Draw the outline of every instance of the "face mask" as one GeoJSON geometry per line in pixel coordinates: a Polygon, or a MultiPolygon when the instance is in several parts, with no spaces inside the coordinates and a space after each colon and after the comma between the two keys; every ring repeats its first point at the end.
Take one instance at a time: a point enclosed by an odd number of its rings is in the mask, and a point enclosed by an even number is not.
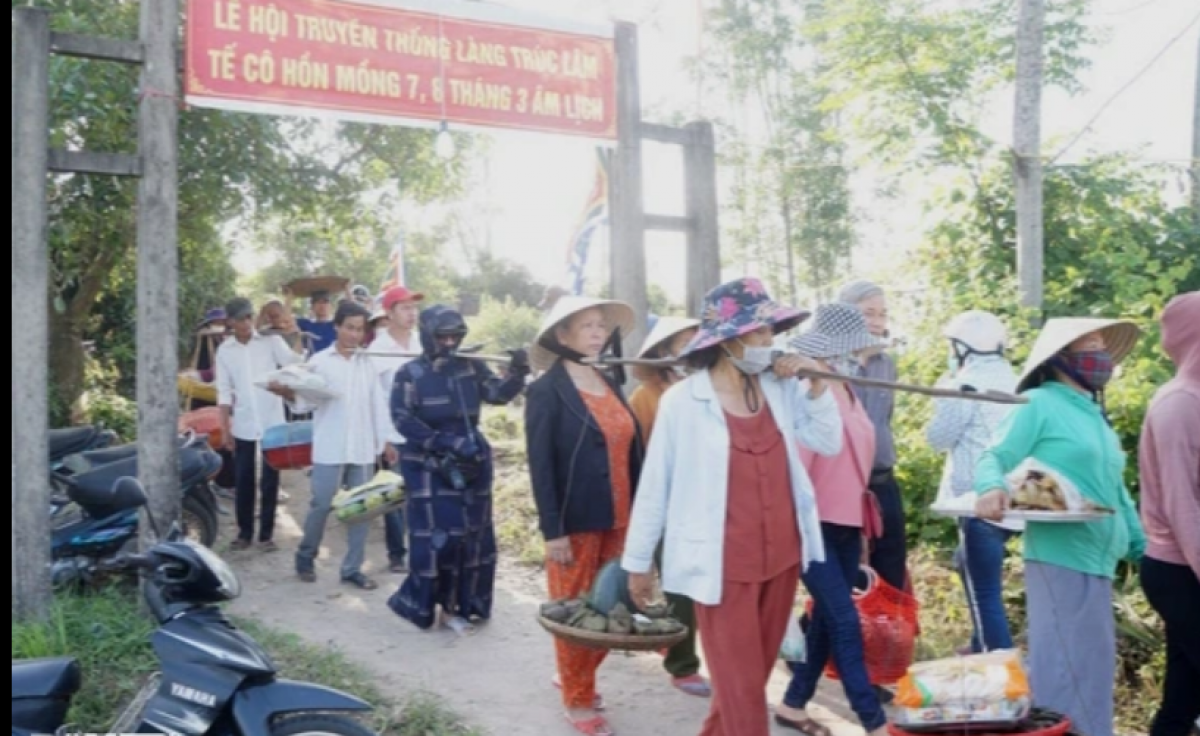
{"type": "Polygon", "coordinates": [[[742,358],[736,358],[726,349],[727,354],[735,366],[743,373],[747,375],[757,375],[761,374],[770,368],[774,361],[774,348],[770,346],[747,346],[742,343],[744,349],[742,358]]]}
{"type": "Polygon", "coordinates": [[[952,350],[947,359],[947,370],[950,375],[955,375],[960,368],[959,358],[952,350]]]}
{"type": "Polygon", "coordinates": [[[1112,378],[1115,369],[1111,354],[1103,350],[1095,350],[1060,354],[1057,359],[1060,365],[1071,378],[1082,384],[1084,388],[1094,392],[1103,391],[1112,378]]]}

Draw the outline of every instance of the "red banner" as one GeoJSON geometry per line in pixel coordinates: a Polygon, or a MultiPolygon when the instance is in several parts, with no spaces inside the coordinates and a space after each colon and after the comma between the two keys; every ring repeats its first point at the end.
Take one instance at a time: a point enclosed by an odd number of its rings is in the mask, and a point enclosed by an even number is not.
{"type": "Polygon", "coordinates": [[[368,122],[429,125],[443,121],[460,126],[530,130],[608,140],[616,139],[615,51],[611,35],[582,33],[566,25],[530,26],[515,12],[482,3],[414,0],[374,4],[338,2],[334,0],[191,0],[188,5],[186,56],[186,97],[195,106],[274,114],[317,115],[368,122]]]}

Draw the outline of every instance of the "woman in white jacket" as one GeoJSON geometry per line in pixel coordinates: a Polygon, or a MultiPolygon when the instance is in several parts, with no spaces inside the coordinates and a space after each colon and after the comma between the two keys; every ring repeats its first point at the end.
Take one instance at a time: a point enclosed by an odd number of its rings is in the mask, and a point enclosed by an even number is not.
{"type": "MultiPolygon", "coordinates": [[[[956,561],[966,594],[974,631],[968,651],[975,652],[1014,648],[1003,601],[1003,567],[1008,539],[1024,529],[1021,521],[992,522],[969,517],[959,522],[960,540],[956,561]]],[[[926,431],[927,440],[934,450],[948,454],[938,494],[938,505],[954,505],[955,499],[969,495],[974,500],[975,468],[981,456],[993,443],[998,427],[1011,412],[1012,406],[951,399],[940,399],[935,402],[934,415],[926,431]]],[[[1008,341],[1007,330],[999,318],[989,312],[969,311],[955,317],[943,332],[949,343],[949,371],[939,383],[946,387],[1013,393],[1017,385],[1017,373],[1005,356],[1008,341]]]]}
{"type": "Polygon", "coordinates": [[[797,441],[823,454],[836,454],[841,450],[842,426],[837,404],[822,382],[798,380],[801,370],[817,368],[812,361],[796,356],[777,357],[772,346],[774,336],[798,326],[810,313],[774,303],[758,280],[744,279],[718,287],[707,295],[698,334],[682,352],[697,372],[668,391],[663,398],[638,488],[622,566],[630,573],[630,591],[636,606],[646,606],[653,591],[652,567],[656,547],[665,534],[662,588],[694,600],[715,695],[702,736],[767,736],[770,728],[765,686],[775,664],[793,608],[802,567],[825,558],[813,488],[798,455],[797,441]]]}

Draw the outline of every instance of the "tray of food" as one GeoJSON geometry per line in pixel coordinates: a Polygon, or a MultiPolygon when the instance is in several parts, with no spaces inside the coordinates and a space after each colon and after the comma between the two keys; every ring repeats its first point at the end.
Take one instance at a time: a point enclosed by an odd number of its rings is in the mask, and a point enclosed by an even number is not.
{"type": "MultiPolygon", "coordinates": [[[[1007,478],[1012,501],[1004,517],[1006,521],[1061,522],[1074,522],[1093,521],[1109,518],[1115,513],[1113,509],[1097,505],[1086,499],[1061,475],[1030,459],[1007,478]]],[[[943,516],[955,518],[967,518],[975,516],[976,495],[967,493],[952,500],[935,504],[930,507],[931,512],[943,516]]]]}
{"type": "Polygon", "coordinates": [[[641,613],[632,613],[623,603],[617,603],[607,615],[602,613],[585,598],[545,603],[540,608],[537,621],[548,633],[573,644],[594,649],[626,651],[656,651],[672,647],[688,636],[688,627],[671,617],[666,605],[650,607],[641,613]]]}

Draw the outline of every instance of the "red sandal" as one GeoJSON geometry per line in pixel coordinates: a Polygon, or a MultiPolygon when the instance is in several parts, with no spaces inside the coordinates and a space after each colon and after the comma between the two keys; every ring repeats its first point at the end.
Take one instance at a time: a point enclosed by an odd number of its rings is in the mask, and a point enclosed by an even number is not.
{"type": "Polygon", "coordinates": [[[576,720],[572,718],[568,713],[565,717],[568,724],[578,732],[587,736],[615,736],[615,733],[604,717],[598,715],[590,719],[576,720]]]}

